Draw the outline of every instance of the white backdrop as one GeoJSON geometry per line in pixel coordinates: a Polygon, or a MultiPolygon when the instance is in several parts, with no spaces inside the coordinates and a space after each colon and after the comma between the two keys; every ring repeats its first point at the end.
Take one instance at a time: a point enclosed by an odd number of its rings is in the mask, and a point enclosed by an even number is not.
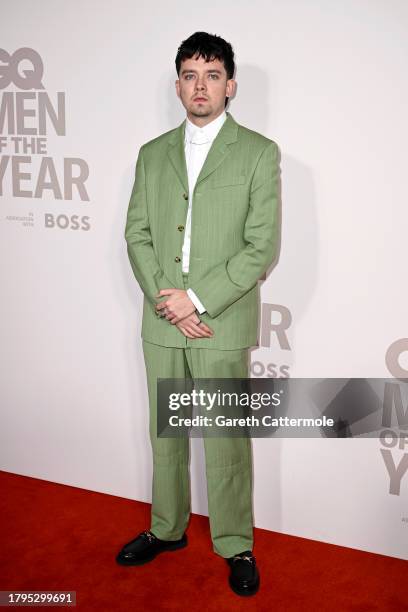
{"type": "MultiPolygon", "coordinates": [[[[280,262],[262,285],[262,324],[267,344],[251,352],[253,376],[330,377],[408,376],[406,277],[408,96],[406,61],[408,54],[408,4],[403,0],[267,0],[210,2],[196,6],[188,2],[87,1],[83,2],[3,0],[1,27],[1,162],[0,171],[1,353],[0,469],[139,500],[150,501],[151,459],[148,438],[147,394],[140,335],[142,296],[127,259],[124,228],[138,148],[145,142],[181,123],[185,112],[174,92],[174,60],[178,45],[197,29],[219,34],[232,43],[236,53],[238,92],[229,109],[236,121],[275,140],[281,148],[283,225],[280,262]],[[40,114],[45,95],[57,110],[58,91],[65,106],[65,129],[57,133],[47,114],[44,128],[40,114]],[[64,192],[64,160],[73,159],[73,176],[83,173],[86,191],[64,192]],[[22,59],[17,69],[7,58],[25,46],[33,50],[41,64],[22,59]],[[54,189],[38,190],[41,162],[47,163],[54,189]],[[264,330],[284,320],[289,324],[282,337],[264,330]],[[393,366],[386,362],[386,352],[396,341],[399,355],[393,366]],[[5,105],[10,103],[20,121],[15,124],[5,105]],[[40,75],[35,88],[23,84],[40,75]],[[15,77],[6,84],[4,73],[15,77]]],[[[254,440],[256,526],[407,559],[408,473],[403,473],[399,494],[391,494],[380,440],[254,440]]],[[[207,514],[202,440],[193,440],[192,475],[193,512],[207,514]]],[[[392,449],[394,464],[404,461],[404,450],[392,449]]]]}

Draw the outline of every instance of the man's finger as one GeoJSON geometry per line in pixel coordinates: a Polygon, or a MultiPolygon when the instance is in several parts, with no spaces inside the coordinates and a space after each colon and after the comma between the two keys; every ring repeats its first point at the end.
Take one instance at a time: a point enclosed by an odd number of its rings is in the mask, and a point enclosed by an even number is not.
{"type": "Polygon", "coordinates": [[[199,337],[211,337],[213,334],[213,330],[206,325],[203,321],[200,321],[199,317],[194,313],[191,314],[193,315],[189,315],[181,320],[184,327],[188,328],[191,334],[192,329],[197,333],[199,333],[199,337]],[[205,334],[202,333],[204,330],[205,334]]]}
{"type": "Polygon", "coordinates": [[[204,337],[203,334],[200,333],[198,329],[197,331],[189,327],[187,328],[189,332],[189,333],[193,335],[194,338],[200,338],[204,337]]]}
{"type": "Polygon", "coordinates": [[[190,322],[185,322],[184,319],[181,323],[177,324],[177,327],[182,328],[182,329],[187,331],[193,338],[198,338],[203,337],[199,329],[199,328],[194,327],[194,324],[190,324],[190,322]]]}
{"type": "Polygon", "coordinates": [[[174,292],[178,290],[175,288],[171,288],[167,289],[163,289],[159,291],[159,294],[157,294],[157,298],[158,297],[166,295],[170,295],[174,293],[174,292]]]}
{"type": "Polygon", "coordinates": [[[182,326],[177,326],[181,333],[187,337],[194,339],[194,336],[187,330],[182,326]]]}
{"type": "Polygon", "coordinates": [[[194,332],[194,333],[198,334],[199,337],[210,337],[211,334],[206,330],[201,325],[199,326],[194,323],[189,323],[191,324],[186,324],[187,329],[192,333],[194,332]]]}
{"type": "Polygon", "coordinates": [[[156,305],[156,309],[159,310],[163,308],[166,308],[168,304],[167,300],[161,302],[156,305]]]}
{"type": "Polygon", "coordinates": [[[202,321],[199,321],[201,322],[197,324],[199,328],[200,329],[210,333],[213,334],[213,330],[209,327],[202,321]]]}

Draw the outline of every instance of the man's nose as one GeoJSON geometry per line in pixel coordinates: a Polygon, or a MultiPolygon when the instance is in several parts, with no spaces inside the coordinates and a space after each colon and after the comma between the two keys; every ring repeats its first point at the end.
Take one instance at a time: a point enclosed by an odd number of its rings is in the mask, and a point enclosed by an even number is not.
{"type": "Polygon", "coordinates": [[[196,89],[198,90],[202,90],[205,89],[205,84],[204,80],[199,78],[197,81],[196,85],[196,89]]]}

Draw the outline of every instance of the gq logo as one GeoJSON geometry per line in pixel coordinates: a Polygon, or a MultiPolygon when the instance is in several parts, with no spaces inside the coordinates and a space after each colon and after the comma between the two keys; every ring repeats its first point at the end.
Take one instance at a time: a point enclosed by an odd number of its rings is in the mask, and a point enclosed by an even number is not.
{"type": "MultiPolygon", "coordinates": [[[[4,90],[12,84],[20,91],[2,91],[0,102],[0,195],[6,195],[4,187],[8,188],[11,197],[41,199],[48,192],[56,201],[60,200],[71,201],[78,198],[83,202],[89,202],[87,183],[89,176],[89,167],[87,161],[79,157],[54,158],[48,151],[48,138],[50,134],[63,138],[66,134],[66,116],[65,91],[56,92],[56,101],[53,102],[43,83],[44,65],[40,54],[32,48],[23,47],[12,53],[0,48],[0,90],[4,90]]],[[[87,217],[45,215],[45,226],[86,230],[91,229],[87,217]]]]}
{"type": "Polygon", "coordinates": [[[380,450],[389,478],[389,493],[393,495],[400,495],[402,480],[407,481],[408,469],[408,408],[404,403],[404,388],[408,381],[408,370],[404,368],[400,361],[401,356],[408,351],[408,338],[400,338],[392,343],[386,351],[385,361],[388,369],[393,377],[401,383],[388,383],[385,387],[383,406],[383,415],[382,424],[384,428],[380,435],[380,442],[382,446],[380,450]],[[395,422],[398,424],[397,432],[393,426],[395,422]],[[395,418],[391,419],[394,413],[395,418]]]}
{"type": "Polygon", "coordinates": [[[405,369],[400,363],[400,359],[403,353],[408,353],[408,338],[400,338],[392,343],[389,347],[386,353],[385,359],[387,367],[392,376],[398,379],[408,379],[408,369],[405,369]]]}
{"type": "Polygon", "coordinates": [[[42,60],[39,54],[33,48],[24,47],[17,50],[11,55],[5,50],[0,48],[0,89],[6,89],[12,83],[18,88],[22,90],[41,89],[45,89],[41,81],[43,76],[44,68],[42,60]],[[19,72],[19,63],[25,60],[29,61],[32,65],[32,69],[27,69],[23,70],[23,76],[19,72]]]}

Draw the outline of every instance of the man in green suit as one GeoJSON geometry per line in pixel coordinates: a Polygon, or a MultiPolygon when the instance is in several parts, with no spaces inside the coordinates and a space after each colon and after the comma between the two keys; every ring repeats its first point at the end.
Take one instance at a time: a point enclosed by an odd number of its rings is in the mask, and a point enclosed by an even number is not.
{"type": "MultiPolygon", "coordinates": [[[[238,124],[225,108],[236,89],[234,55],[231,45],[217,36],[198,31],[182,43],[176,55],[176,92],[186,110],[186,117],[181,125],[144,144],[139,151],[133,188],[129,204],[125,234],[131,267],[144,295],[142,335],[150,405],[150,437],[153,453],[153,473],[151,526],[122,548],[116,560],[123,565],[137,565],[152,560],[159,552],[183,548],[187,543],[186,530],[190,512],[189,470],[189,442],[187,438],[163,438],[157,436],[157,378],[249,378],[248,348],[257,345],[259,299],[257,283],[275,258],[278,240],[279,153],[276,142],[238,124]]],[[[204,437],[210,527],[214,551],[226,559],[230,567],[229,585],[238,595],[253,595],[259,588],[259,573],[253,553],[252,470],[251,445],[249,437],[211,438],[204,437]]]]}

